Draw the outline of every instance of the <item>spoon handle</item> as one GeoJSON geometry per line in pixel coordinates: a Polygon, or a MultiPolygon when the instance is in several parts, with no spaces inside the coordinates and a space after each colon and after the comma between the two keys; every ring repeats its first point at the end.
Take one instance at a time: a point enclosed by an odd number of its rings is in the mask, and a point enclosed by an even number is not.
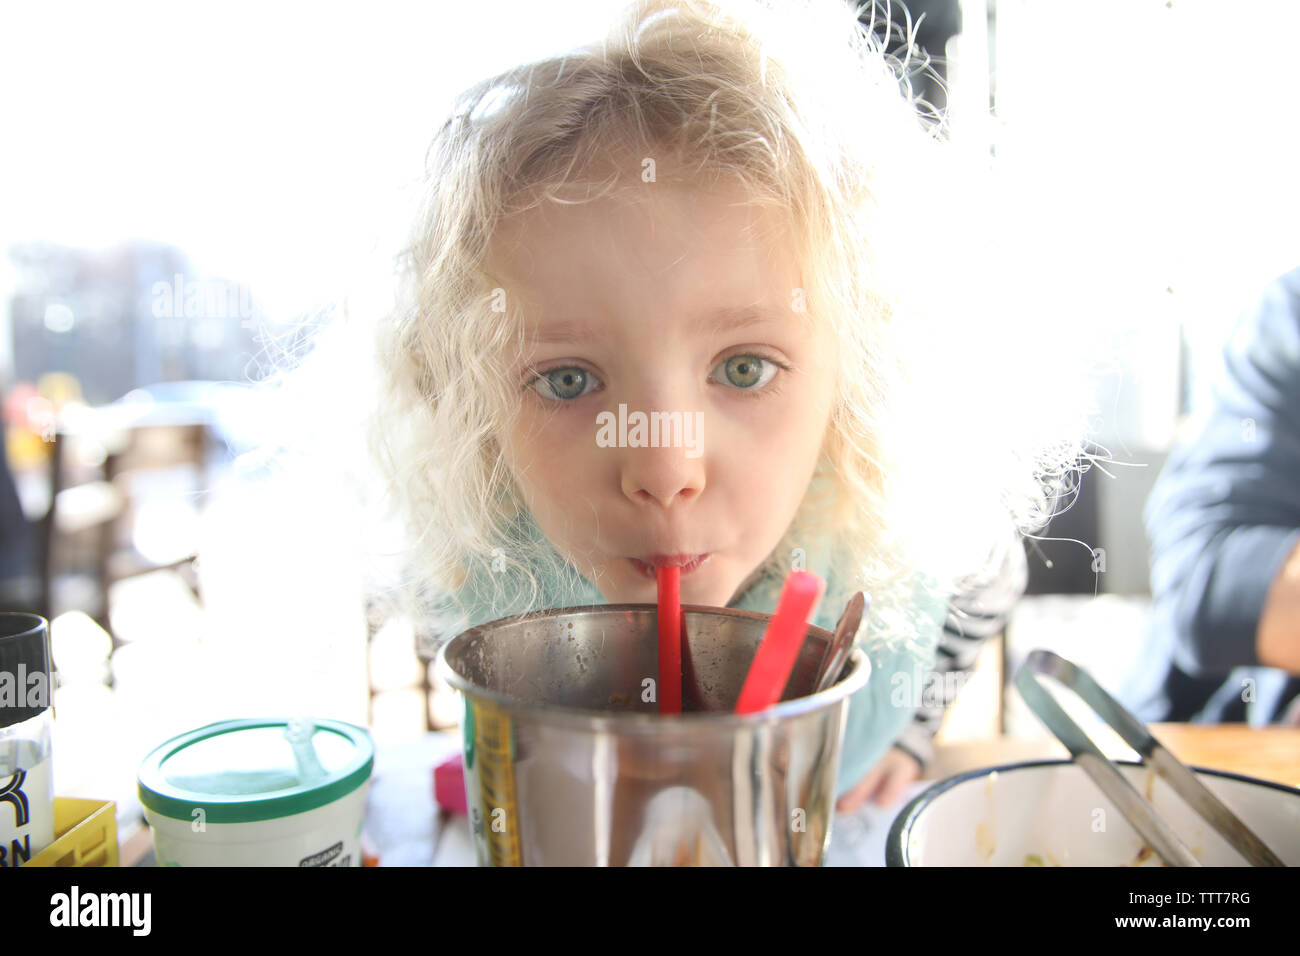
{"type": "Polygon", "coordinates": [[[829,688],[838,676],[856,644],[856,638],[869,603],[863,592],[858,591],[850,598],[842,615],[837,624],[830,644],[819,668],[814,684],[813,693],[818,693],[829,688]]]}

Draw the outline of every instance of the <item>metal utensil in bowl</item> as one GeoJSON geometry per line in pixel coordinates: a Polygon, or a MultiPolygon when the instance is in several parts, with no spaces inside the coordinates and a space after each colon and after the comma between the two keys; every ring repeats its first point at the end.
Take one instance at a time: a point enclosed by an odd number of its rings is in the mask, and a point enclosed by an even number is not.
{"type": "Polygon", "coordinates": [[[1194,774],[1153,737],[1147,727],[1110,696],[1083,669],[1047,650],[1034,650],[1016,674],[1015,685],[1031,708],[1070,752],[1077,764],[1091,777],[1166,864],[1173,866],[1201,866],[1200,861],[1066,712],[1040,681],[1039,676],[1050,676],[1077,695],[1156,771],[1188,804],[1250,862],[1258,866],[1282,866],[1286,865],[1220,800],[1201,783],[1194,774]]]}

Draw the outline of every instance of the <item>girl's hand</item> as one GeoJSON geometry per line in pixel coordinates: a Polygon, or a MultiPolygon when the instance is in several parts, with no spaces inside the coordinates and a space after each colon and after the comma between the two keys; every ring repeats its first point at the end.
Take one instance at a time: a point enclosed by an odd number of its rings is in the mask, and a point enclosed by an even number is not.
{"type": "Polygon", "coordinates": [[[870,798],[879,806],[886,807],[897,802],[908,785],[921,777],[921,765],[912,755],[897,747],[892,747],[862,779],[836,803],[836,809],[841,812],[854,812],[870,798]]]}

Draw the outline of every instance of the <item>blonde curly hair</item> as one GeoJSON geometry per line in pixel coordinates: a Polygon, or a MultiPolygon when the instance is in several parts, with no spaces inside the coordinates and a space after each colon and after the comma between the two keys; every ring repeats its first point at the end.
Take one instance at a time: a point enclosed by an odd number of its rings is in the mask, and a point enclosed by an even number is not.
{"type": "Polygon", "coordinates": [[[980,227],[952,197],[968,195],[939,113],[916,99],[907,80],[927,64],[874,5],[857,10],[836,0],[766,4],[699,0],[637,0],[603,40],[509,70],[465,90],[429,149],[426,198],[403,267],[397,306],[381,318],[375,339],[376,389],[365,426],[397,520],[409,535],[400,549],[404,585],[398,592],[427,629],[449,638],[466,625],[465,610],[472,602],[505,602],[507,594],[466,593],[466,589],[507,586],[508,575],[479,573],[508,563],[534,603],[544,573],[580,592],[581,578],[543,542],[518,533],[523,501],[497,444],[518,400],[505,363],[522,344],[523,324],[510,306],[502,311],[483,262],[500,223],[544,202],[577,202],[609,193],[619,182],[597,175],[597,156],[659,157],[657,176],[704,190],[717,183],[740,184],[753,201],[778,211],[792,230],[806,278],[807,313],[830,325],[839,343],[836,399],[816,481],[785,538],[761,571],[783,575],[791,552],[812,535],[830,535],[857,585],[872,594],[874,615],[906,622],[918,574],[944,596],[1001,565],[1012,532],[1040,529],[1088,462],[1081,389],[1048,392],[1031,381],[1043,343],[1012,319],[1031,317],[1036,284],[1000,280],[980,227]]]}

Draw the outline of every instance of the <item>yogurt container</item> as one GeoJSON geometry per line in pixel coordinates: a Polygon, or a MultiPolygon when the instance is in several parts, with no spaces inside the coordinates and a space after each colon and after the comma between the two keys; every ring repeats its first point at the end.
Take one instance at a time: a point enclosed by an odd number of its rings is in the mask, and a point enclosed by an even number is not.
{"type": "Polygon", "coordinates": [[[54,797],[51,768],[52,714],[52,674],[47,622],[36,614],[0,613],[0,868],[20,866],[49,846],[54,840],[54,797]]]}
{"type": "Polygon", "coordinates": [[[159,866],[361,866],[360,839],[367,787],[373,767],[374,745],[366,729],[334,720],[242,719],[214,723],[169,740],[145,758],[138,775],[138,793],[151,829],[159,866]]]}

